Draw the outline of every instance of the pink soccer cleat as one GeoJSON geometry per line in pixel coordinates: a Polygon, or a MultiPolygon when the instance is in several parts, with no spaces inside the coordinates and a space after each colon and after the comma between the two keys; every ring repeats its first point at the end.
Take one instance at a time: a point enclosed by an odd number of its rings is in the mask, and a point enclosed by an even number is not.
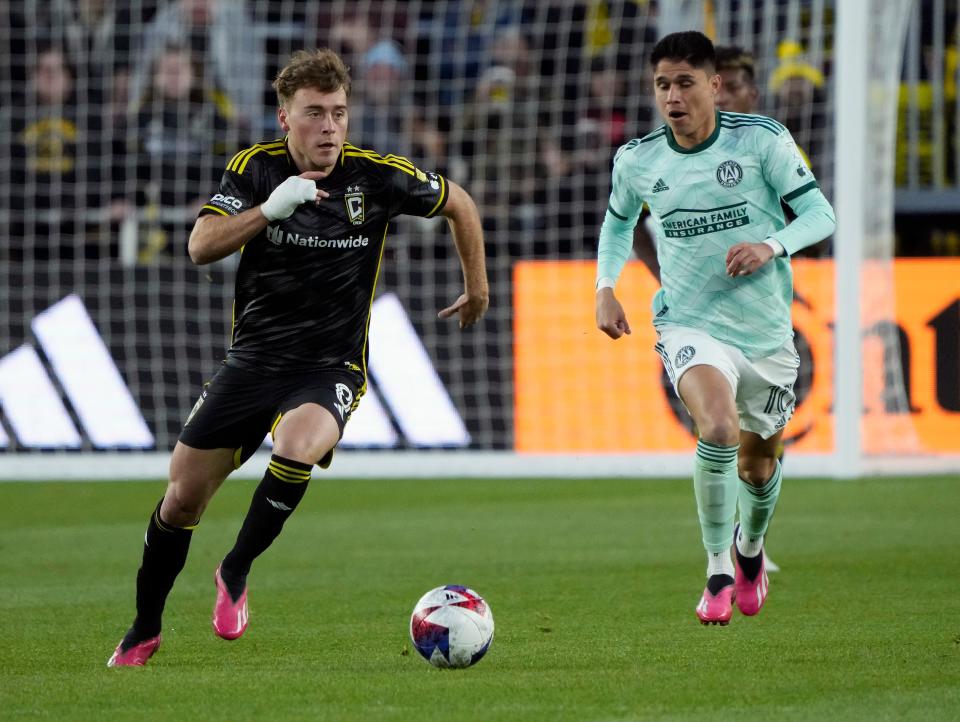
{"type": "Polygon", "coordinates": [[[766,559],[761,552],[760,568],[753,579],[748,579],[741,566],[742,556],[735,546],[735,594],[737,607],[744,616],[752,616],[757,614],[762,608],[768,593],[769,582],[766,567],[766,559]]]}
{"type": "Polygon", "coordinates": [[[700,602],[696,608],[696,614],[701,623],[705,625],[714,624],[727,625],[732,617],[732,604],[734,592],[734,584],[728,584],[715,595],[705,588],[700,602]]]}
{"type": "Polygon", "coordinates": [[[212,622],[213,628],[217,636],[227,640],[233,640],[242,636],[248,625],[247,591],[246,586],[238,600],[234,602],[229,591],[221,577],[219,565],[214,575],[217,591],[217,597],[213,611],[212,622]]]}
{"type": "Polygon", "coordinates": [[[107,663],[107,667],[140,666],[144,666],[149,659],[156,651],[160,645],[162,636],[158,635],[141,642],[124,651],[122,641],[117,647],[113,654],[107,663]]]}

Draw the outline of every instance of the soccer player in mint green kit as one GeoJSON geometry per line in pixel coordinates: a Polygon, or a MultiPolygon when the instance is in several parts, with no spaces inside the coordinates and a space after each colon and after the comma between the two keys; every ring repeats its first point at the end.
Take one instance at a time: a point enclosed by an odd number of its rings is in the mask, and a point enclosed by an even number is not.
{"type": "Polygon", "coordinates": [[[657,249],[663,282],[653,301],[656,348],[676,390],[699,430],[693,473],[695,494],[707,561],[707,583],[695,613],[703,624],[728,624],[734,600],[743,615],[757,615],[765,601],[769,585],[762,554],[763,539],[780,493],[782,475],[776,452],[795,405],[794,387],[799,361],[792,339],[790,254],[830,236],[835,227],[834,213],[784,125],[764,116],[716,111],[716,98],[721,86],[712,41],[697,31],[668,34],[655,45],[651,58],[657,106],[666,124],[644,137],[627,142],[615,155],[611,198],[600,234],[596,294],[597,326],[614,340],[631,332],[627,317],[614,293],[615,284],[631,250],[634,226],[645,201],[662,230],[657,249]],[[797,215],[787,226],[780,204],[782,198],[797,215]]]}

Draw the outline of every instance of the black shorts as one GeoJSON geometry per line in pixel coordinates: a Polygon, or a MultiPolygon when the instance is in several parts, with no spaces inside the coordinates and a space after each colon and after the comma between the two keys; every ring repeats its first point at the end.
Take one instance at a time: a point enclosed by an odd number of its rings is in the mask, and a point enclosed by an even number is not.
{"type": "MultiPolygon", "coordinates": [[[[211,381],[206,384],[184,425],[179,438],[182,443],[197,449],[212,449],[227,448],[235,450],[234,464],[237,468],[260,447],[268,433],[272,431],[284,413],[305,403],[315,403],[330,411],[339,426],[341,438],[346,423],[359,402],[363,378],[361,374],[345,369],[331,369],[302,373],[264,375],[223,364],[211,381]]],[[[328,465],[332,452],[317,462],[324,466],[328,465]]]]}

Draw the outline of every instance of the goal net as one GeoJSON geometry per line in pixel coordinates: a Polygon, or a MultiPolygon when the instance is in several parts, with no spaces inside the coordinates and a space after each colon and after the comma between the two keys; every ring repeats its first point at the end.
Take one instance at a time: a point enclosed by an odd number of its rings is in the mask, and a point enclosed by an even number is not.
{"type": "Polygon", "coordinates": [[[740,0],[497,2],[347,0],[308,4],[291,0],[134,0],[124,3],[21,0],[4,4],[0,21],[0,290],[0,478],[158,474],[205,380],[215,372],[229,342],[236,258],[197,268],[186,255],[186,240],[199,206],[215,192],[222,169],[238,150],[279,136],[270,80],[296,48],[328,46],[342,54],[354,74],[349,140],[356,145],[408,157],[421,169],[438,171],[468,189],[483,215],[492,300],[483,324],[464,333],[435,315],[462,291],[458,259],[445,222],[401,217],[391,226],[371,318],[370,391],[348,426],[334,474],[686,474],[693,445],[690,424],[653,354],[648,307],[656,283],[640,261],[628,265],[618,290],[636,330],[629,340],[613,345],[594,328],[592,260],[609,190],[611,158],[619,145],[660,125],[652,101],[647,58],[658,36],[681,29],[703,29],[720,45],[737,45],[754,58],[757,110],[789,126],[841,220],[836,236],[794,261],[797,289],[794,318],[802,366],[796,415],[787,432],[788,457],[798,473],[857,474],[871,456],[905,455],[909,469],[960,451],[955,359],[959,321],[952,285],[958,269],[949,263],[895,261],[892,255],[893,167],[900,60],[911,3],[885,0],[839,3],[824,0],[744,2],[740,0]],[[861,115],[840,113],[839,77],[863,90],[861,115]],[[863,47],[851,75],[844,76],[851,37],[863,47]],[[845,13],[854,30],[840,42],[845,13]],[[835,167],[852,174],[843,190],[835,167]],[[844,132],[864,145],[841,146],[844,132]]]}

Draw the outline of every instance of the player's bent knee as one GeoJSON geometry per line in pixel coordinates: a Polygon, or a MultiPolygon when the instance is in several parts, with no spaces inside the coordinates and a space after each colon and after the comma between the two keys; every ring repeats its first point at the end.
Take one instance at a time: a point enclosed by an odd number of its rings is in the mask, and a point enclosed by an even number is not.
{"type": "Polygon", "coordinates": [[[193,525],[199,520],[209,500],[208,495],[194,490],[186,490],[171,482],[161,506],[160,516],[161,520],[171,525],[181,527],[193,525]]]}
{"type": "Polygon", "coordinates": [[[329,440],[321,437],[313,438],[288,438],[277,439],[274,445],[274,453],[279,456],[303,463],[314,464],[320,461],[333,447],[335,443],[331,444],[329,440]]]}
{"type": "Polygon", "coordinates": [[[737,419],[732,419],[721,416],[713,418],[708,418],[697,422],[700,438],[705,441],[722,446],[736,446],[739,440],[739,424],[737,419]]]}
{"type": "Polygon", "coordinates": [[[752,456],[751,457],[741,458],[738,465],[738,472],[741,479],[753,486],[761,487],[772,477],[775,470],[777,461],[776,457],[752,456]]]}

